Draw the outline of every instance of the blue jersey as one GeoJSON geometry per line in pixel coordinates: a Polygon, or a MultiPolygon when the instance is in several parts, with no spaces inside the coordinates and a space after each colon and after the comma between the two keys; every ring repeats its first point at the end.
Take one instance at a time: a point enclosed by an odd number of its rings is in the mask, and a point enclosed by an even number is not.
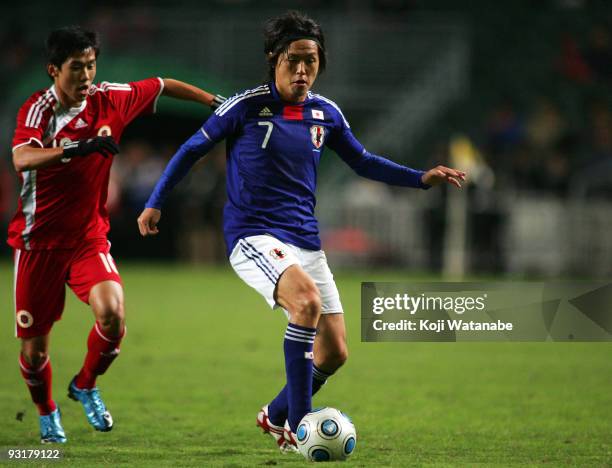
{"type": "Polygon", "coordinates": [[[422,172],[410,169],[369,153],[354,137],[347,122],[338,106],[325,97],[309,92],[305,101],[299,104],[290,104],[283,102],[272,82],[235,95],[220,106],[197,133],[180,148],[158,183],[146,206],[160,208],[167,193],[189,169],[193,163],[216,143],[225,139],[227,143],[227,190],[228,198],[224,211],[224,232],[228,256],[240,238],[254,235],[269,234],[284,242],[312,250],[319,250],[321,246],[317,221],[314,215],[316,200],[317,168],[325,147],[332,149],[360,175],[391,184],[427,188],[421,181],[422,172]]]}

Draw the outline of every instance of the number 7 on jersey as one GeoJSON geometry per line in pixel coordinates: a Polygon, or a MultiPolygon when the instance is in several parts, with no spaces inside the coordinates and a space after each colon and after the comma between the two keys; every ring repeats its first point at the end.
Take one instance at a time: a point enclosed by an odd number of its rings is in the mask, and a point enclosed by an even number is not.
{"type": "Polygon", "coordinates": [[[262,143],[261,148],[264,149],[266,148],[272,131],[273,129],[273,123],[269,121],[261,121],[257,123],[259,124],[257,125],[263,126],[267,126],[268,128],[266,134],[262,143]]]}

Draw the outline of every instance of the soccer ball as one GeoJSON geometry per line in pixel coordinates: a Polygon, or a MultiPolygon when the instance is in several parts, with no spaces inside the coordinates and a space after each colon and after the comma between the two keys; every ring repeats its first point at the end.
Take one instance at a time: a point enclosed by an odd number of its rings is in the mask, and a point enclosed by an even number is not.
{"type": "Polygon", "coordinates": [[[296,433],[297,446],[301,454],[308,460],[317,462],[345,460],[351,455],[355,448],[356,442],[356,430],[350,418],[339,410],[329,407],[316,409],[305,415],[299,424],[296,433]]]}

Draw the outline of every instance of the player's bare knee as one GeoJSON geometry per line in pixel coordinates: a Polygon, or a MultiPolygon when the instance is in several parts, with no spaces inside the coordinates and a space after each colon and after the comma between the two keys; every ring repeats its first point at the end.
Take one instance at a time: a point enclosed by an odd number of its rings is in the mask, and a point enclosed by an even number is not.
{"type": "Polygon", "coordinates": [[[117,300],[111,300],[104,304],[96,310],[96,318],[102,330],[112,336],[120,335],[124,325],[125,315],[123,304],[117,300]]]}
{"type": "Polygon", "coordinates": [[[310,322],[314,321],[315,324],[321,313],[321,301],[319,293],[316,289],[314,290],[310,290],[300,294],[295,303],[295,314],[304,320],[310,322]]]}
{"type": "Polygon", "coordinates": [[[47,352],[41,350],[31,349],[25,349],[21,351],[24,359],[28,365],[35,369],[40,367],[47,361],[48,357],[47,352]]]}

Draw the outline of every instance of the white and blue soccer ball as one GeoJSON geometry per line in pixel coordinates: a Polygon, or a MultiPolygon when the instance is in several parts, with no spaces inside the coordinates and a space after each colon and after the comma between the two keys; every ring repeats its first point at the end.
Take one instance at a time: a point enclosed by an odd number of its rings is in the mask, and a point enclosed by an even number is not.
{"type": "Polygon", "coordinates": [[[296,433],[297,446],[301,454],[308,460],[317,462],[346,460],[354,451],[357,439],[356,430],[350,418],[339,410],[329,407],[316,409],[305,415],[299,424],[296,433]]]}

